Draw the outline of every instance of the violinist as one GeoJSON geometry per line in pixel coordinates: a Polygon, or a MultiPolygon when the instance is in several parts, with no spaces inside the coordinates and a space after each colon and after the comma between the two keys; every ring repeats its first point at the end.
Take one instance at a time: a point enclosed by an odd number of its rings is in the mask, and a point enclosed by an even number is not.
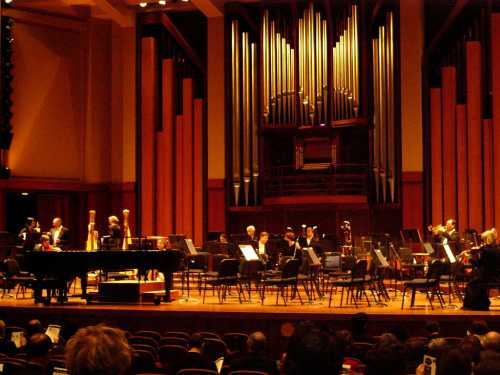
{"type": "Polygon", "coordinates": [[[481,234],[481,239],[484,245],[476,252],[470,262],[475,266],[473,278],[468,283],[465,292],[464,302],[463,305],[464,309],[479,310],[489,310],[490,301],[489,300],[488,290],[485,286],[486,283],[495,283],[500,282],[500,249],[497,243],[497,232],[495,228],[486,231],[481,234]]]}

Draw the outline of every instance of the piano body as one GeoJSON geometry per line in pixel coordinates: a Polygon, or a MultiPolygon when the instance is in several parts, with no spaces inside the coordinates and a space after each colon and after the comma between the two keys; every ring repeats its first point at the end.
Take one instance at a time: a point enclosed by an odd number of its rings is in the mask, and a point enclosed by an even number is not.
{"type": "MultiPolygon", "coordinates": [[[[82,298],[88,299],[87,290],[87,273],[95,270],[112,271],[135,268],[139,269],[139,275],[144,275],[148,269],[157,269],[165,275],[165,292],[164,301],[170,302],[170,290],[172,286],[173,273],[180,269],[183,257],[183,252],[175,249],[167,250],[120,250],[90,251],[78,250],[74,251],[40,252],[31,252],[21,255],[19,261],[24,270],[34,274],[36,279],[34,287],[35,303],[41,302],[44,280],[49,279],[55,280],[60,290],[65,290],[69,281],[75,277],[80,277],[82,285],[82,298]]],[[[65,296],[60,296],[61,303],[65,296]]]]}

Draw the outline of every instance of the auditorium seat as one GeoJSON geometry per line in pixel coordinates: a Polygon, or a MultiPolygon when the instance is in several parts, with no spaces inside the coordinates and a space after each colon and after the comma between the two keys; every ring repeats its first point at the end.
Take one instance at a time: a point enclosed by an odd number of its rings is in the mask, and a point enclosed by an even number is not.
{"type": "Polygon", "coordinates": [[[245,370],[238,370],[236,371],[232,371],[227,375],[270,375],[266,372],[259,371],[245,370]]]}
{"type": "Polygon", "coordinates": [[[218,359],[226,356],[227,352],[227,346],[223,340],[212,338],[205,338],[204,341],[203,354],[209,361],[214,362],[218,359]]]}
{"type": "Polygon", "coordinates": [[[134,344],[141,344],[148,345],[156,349],[158,349],[158,342],[154,339],[150,337],[142,336],[131,336],[128,340],[129,344],[133,345],[134,344]]]}
{"type": "Polygon", "coordinates": [[[162,337],[160,333],[155,331],[149,330],[140,330],[135,333],[134,336],[144,337],[148,337],[153,338],[158,344],[160,341],[161,337],[162,337]]]}
{"type": "Polygon", "coordinates": [[[187,347],[188,345],[188,340],[183,338],[177,337],[162,337],[159,343],[160,347],[166,345],[176,345],[184,347],[187,347]]]}
{"type": "Polygon", "coordinates": [[[220,341],[221,337],[216,333],[212,332],[203,331],[194,333],[199,335],[204,339],[210,338],[215,339],[219,339],[220,341]]]}
{"type": "Polygon", "coordinates": [[[144,350],[139,350],[133,349],[132,356],[132,369],[136,372],[144,372],[151,371],[156,369],[156,360],[152,354],[148,351],[144,350]]]}
{"type": "Polygon", "coordinates": [[[159,360],[163,368],[167,368],[170,365],[177,361],[182,361],[186,355],[187,351],[186,347],[177,345],[163,345],[159,348],[158,357],[159,355],[159,360]]]}
{"type": "Polygon", "coordinates": [[[187,340],[189,340],[190,336],[191,335],[186,332],[180,331],[167,331],[163,333],[163,337],[176,337],[183,338],[187,340]]]}
{"type": "Polygon", "coordinates": [[[227,333],[223,335],[222,339],[230,350],[233,351],[245,352],[247,347],[247,345],[248,335],[243,333],[238,333],[232,332],[234,333],[227,333]]]}
{"type": "Polygon", "coordinates": [[[204,369],[199,369],[194,368],[190,369],[184,369],[179,371],[176,375],[218,375],[217,371],[204,369]]]}
{"type": "Polygon", "coordinates": [[[142,351],[146,351],[150,353],[154,358],[156,360],[158,357],[158,349],[151,346],[152,345],[140,344],[131,344],[131,348],[135,351],[136,350],[142,351]]]}

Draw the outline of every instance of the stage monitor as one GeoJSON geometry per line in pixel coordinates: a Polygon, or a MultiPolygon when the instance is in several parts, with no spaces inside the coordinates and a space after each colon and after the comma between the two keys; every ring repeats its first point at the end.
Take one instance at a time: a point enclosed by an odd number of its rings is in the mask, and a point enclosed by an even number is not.
{"type": "Polygon", "coordinates": [[[434,249],[431,243],[427,242],[423,244],[424,249],[427,254],[431,256],[432,255],[435,253],[434,249]]]}
{"type": "Polygon", "coordinates": [[[191,239],[188,238],[183,240],[184,245],[183,247],[189,255],[197,255],[198,253],[191,239]]]}
{"type": "Polygon", "coordinates": [[[405,228],[400,231],[401,237],[404,243],[405,242],[422,243],[421,233],[420,235],[419,229],[415,228],[405,228]]]}
{"type": "Polygon", "coordinates": [[[246,261],[250,261],[259,260],[259,258],[254,248],[250,245],[239,245],[239,247],[246,261]]]}
{"type": "Polygon", "coordinates": [[[455,263],[456,261],[456,259],[449,245],[450,244],[443,244],[443,247],[447,258],[451,264],[455,263]]]}

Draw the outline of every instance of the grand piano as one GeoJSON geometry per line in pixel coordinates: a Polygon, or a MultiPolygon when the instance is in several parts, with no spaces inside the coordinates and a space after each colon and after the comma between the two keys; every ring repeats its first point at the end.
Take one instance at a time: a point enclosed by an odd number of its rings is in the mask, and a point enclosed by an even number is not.
{"type": "Polygon", "coordinates": [[[172,274],[180,269],[184,252],[174,249],[169,250],[122,250],[88,251],[78,250],[74,251],[42,252],[28,252],[20,256],[19,262],[24,270],[30,272],[35,276],[34,291],[35,303],[42,302],[42,289],[51,283],[53,289],[60,289],[59,302],[63,302],[68,282],[75,277],[81,278],[82,298],[88,300],[87,287],[87,273],[94,270],[113,271],[135,268],[139,270],[139,275],[144,275],[149,269],[157,269],[165,275],[165,292],[164,301],[170,302],[170,290],[172,286],[172,274]]]}

